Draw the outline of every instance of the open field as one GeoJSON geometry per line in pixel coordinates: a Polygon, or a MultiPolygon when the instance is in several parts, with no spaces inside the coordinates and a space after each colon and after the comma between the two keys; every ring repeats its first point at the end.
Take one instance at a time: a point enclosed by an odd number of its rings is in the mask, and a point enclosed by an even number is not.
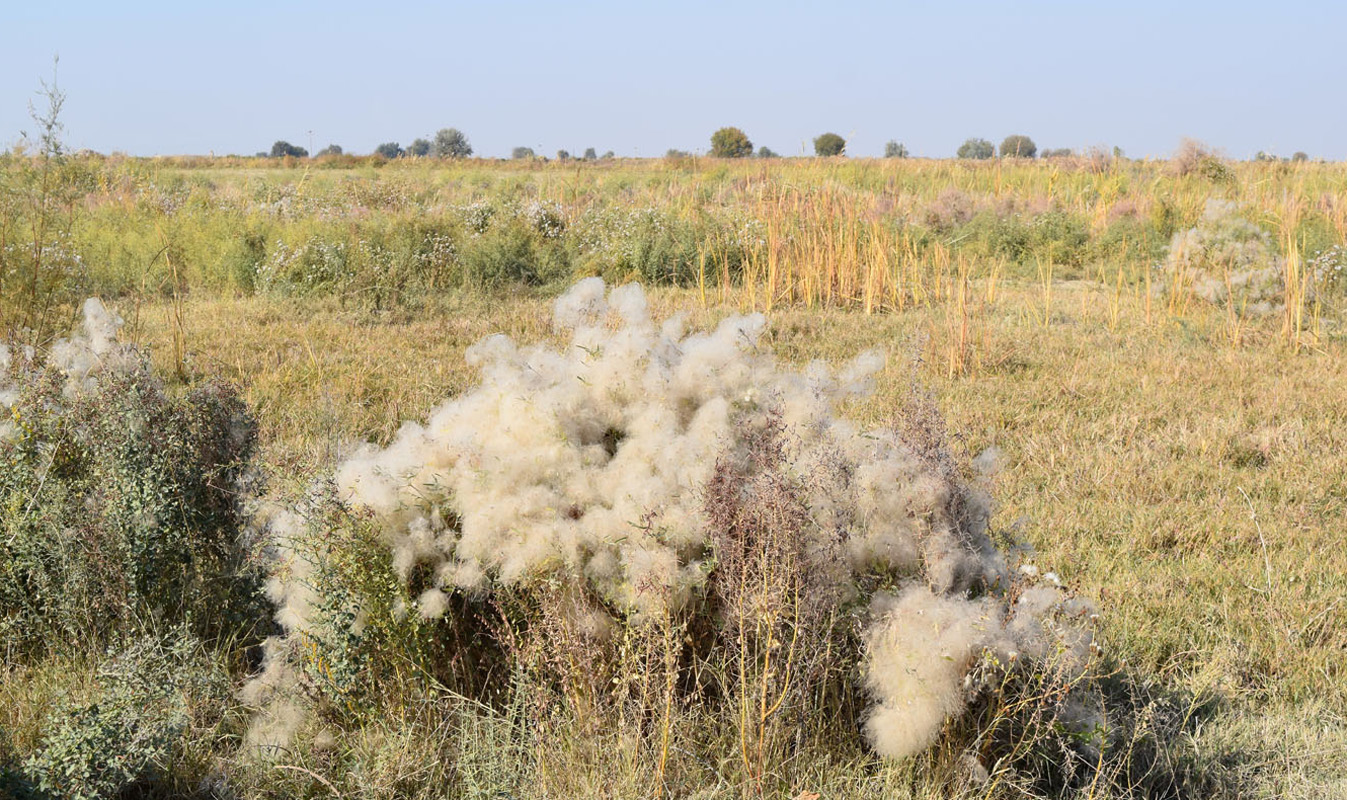
{"type": "MultiPolygon", "coordinates": [[[[735,164],[704,160],[531,165],[376,164],[346,160],[271,169],[259,163],[76,162],[44,264],[11,246],[3,271],[6,323],[28,322],[30,339],[64,333],[84,292],[98,293],[126,319],[120,337],[145,349],[173,387],[198,374],[235,381],[258,419],[258,461],[269,493],[293,499],[367,441],[387,447],[401,428],[479,381],[464,352],[482,337],[502,332],[522,343],[561,341],[551,325],[552,300],[573,280],[590,275],[645,282],[656,319],[685,312],[693,329],[708,329],[733,312],[767,311],[766,345],[791,366],[822,359],[838,366],[871,347],[887,354],[873,394],[843,407],[862,428],[885,426],[911,413],[914,384],[934,398],[960,465],[993,446],[1004,452],[990,525],[998,545],[1019,539],[1098,611],[1096,637],[1108,670],[1153,704],[1132,714],[1139,735],[1162,736],[1167,782],[1129,786],[1124,768],[1067,792],[1079,796],[1347,797],[1347,553],[1347,338],[1341,323],[1347,222],[1343,164],[1224,164],[1177,175],[1172,164],[1122,161],[1013,163],[786,161],[735,164]],[[1200,265],[1228,290],[1213,301],[1169,251],[1174,234],[1201,227],[1211,199],[1229,201],[1255,256],[1218,275],[1219,259],[1200,265]],[[37,320],[23,297],[25,269],[52,281],[50,311],[37,320]],[[1267,269],[1276,296],[1244,296],[1233,271],[1267,269]]],[[[571,734],[563,717],[548,717],[524,739],[499,731],[498,719],[452,698],[401,690],[328,743],[299,745],[279,766],[234,762],[247,712],[226,698],[176,765],[175,791],[200,791],[202,776],[225,774],[241,796],[478,796],[475,781],[531,796],[729,796],[785,792],[720,777],[733,769],[708,762],[728,739],[660,760],[615,736],[571,734]]],[[[938,759],[883,763],[851,740],[780,767],[791,796],[937,796],[954,790],[938,759]]],[[[0,757],[31,754],[60,692],[87,693],[98,654],[68,649],[6,665],[0,696],[0,757]]],[[[1024,787],[995,781],[959,788],[970,796],[1026,796],[1024,787]]],[[[225,652],[232,692],[244,681],[251,656],[225,652]]],[[[34,219],[20,210],[9,216],[8,244],[25,241],[34,219]]],[[[715,728],[689,718],[682,747],[715,728]]]]}

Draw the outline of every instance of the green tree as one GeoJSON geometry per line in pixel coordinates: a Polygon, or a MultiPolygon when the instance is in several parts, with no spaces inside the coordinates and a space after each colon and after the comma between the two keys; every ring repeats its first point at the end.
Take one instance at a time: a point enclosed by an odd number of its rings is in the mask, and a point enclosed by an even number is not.
{"type": "Polygon", "coordinates": [[[514,147],[510,156],[515,160],[530,159],[535,158],[535,153],[532,148],[524,146],[514,147]]]}
{"type": "Polygon", "coordinates": [[[1000,148],[1000,156],[1005,157],[1034,158],[1037,153],[1037,146],[1030,137],[1020,134],[1013,134],[1004,138],[1000,148]]]}
{"type": "Polygon", "coordinates": [[[269,154],[271,158],[279,158],[288,156],[295,157],[307,157],[309,152],[305,149],[297,146],[283,140],[278,140],[273,145],[269,154]]]}
{"type": "Polygon", "coordinates": [[[758,158],[774,158],[779,157],[778,154],[766,146],[761,146],[758,150],[756,154],[758,158]]]}
{"type": "Polygon", "coordinates": [[[742,130],[736,127],[723,127],[712,134],[711,141],[712,148],[711,155],[718,158],[739,158],[753,155],[753,144],[742,130]]]}
{"type": "Polygon", "coordinates": [[[432,144],[429,140],[422,138],[417,138],[410,144],[406,150],[407,155],[415,157],[425,157],[431,154],[432,148],[432,144]]]}
{"type": "Polygon", "coordinates": [[[465,158],[473,155],[473,150],[465,134],[455,128],[445,128],[437,132],[434,138],[431,154],[438,158],[465,158]]]}
{"type": "Polygon", "coordinates": [[[596,149],[592,147],[588,147],[584,152],[583,157],[584,160],[589,161],[597,160],[597,156],[596,149]]]}
{"type": "Polygon", "coordinates": [[[1290,159],[1294,162],[1305,162],[1309,160],[1308,154],[1302,151],[1296,151],[1290,159]]]}
{"type": "Polygon", "coordinates": [[[846,141],[839,135],[831,132],[827,132],[815,138],[813,143],[816,155],[822,157],[828,157],[841,155],[845,152],[846,141]]]}
{"type": "Polygon", "coordinates": [[[339,156],[344,153],[343,149],[340,145],[334,144],[329,144],[328,146],[317,152],[317,156],[339,156]]]}
{"type": "Polygon", "coordinates": [[[970,138],[961,145],[957,152],[957,157],[963,159],[989,159],[995,156],[995,149],[990,141],[980,138],[970,138]]]}
{"type": "Polygon", "coordinates": [[[375,154],[387,159],[394,159],[404,156],[404,151],[400,145],[396,142],[387,142],[379,145],[375,148],[375,154]]]}
{"type": "Polygon", "coordinates": [[[909,155],[909,151],[903,144],[893,140],[891,140],[885,144],[884,158],[907,158],[909,155]]]}

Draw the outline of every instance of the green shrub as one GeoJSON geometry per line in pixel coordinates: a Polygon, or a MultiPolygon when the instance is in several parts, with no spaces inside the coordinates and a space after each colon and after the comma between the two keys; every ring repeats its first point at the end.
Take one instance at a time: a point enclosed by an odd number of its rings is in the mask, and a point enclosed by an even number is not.
{"type": "Polygon", "coordinates": [[[1000,147],[1000,153],[1001,157],[1033,158],[1037,153],[1037,146],[1030,137],[1020,134],[1013,134],[1004,139],[1000,147]]]}
{"type": "Polygon", "coordinates": [[[907,158],[909,154],[908,150],[906,146],[896,141],[892,140],[886,143],[884,153],[884,158],[907,158]]]}
{"type": "Polygon", "coordinates": [[[259,618],[260,585],[243,528],[241,498],[256,437],[254,420],[232,386],[209,380],[195,382],[183,393],[171,394],[150,372],[148,358],[107,341],[112,334],[105,330],[57,344],[43,366],[13,358],[0,359],[0,374],[10,372],[14,388],[0,402],[6,421],[0,424],[0,644],[15,656],[113,641],[151,624],[185,624],[204,638],[245,634],[259,618]]]}
{"type": "Polygon", "coordinates": [[[830,157],[842,155],[845,150],[846,142],[844,138],[837,134],[829,132],[816,137],[813,142],[816,155],[820,157],[830,157]]]}
{"type": "Polygon", "coordinates": [[[724,127],[714,132],[711,137],[711,156],[718,158],[741,158],[753,155],[753,144],[741,129],[734,127],[724,127]]]}
{"type": "Polygon", "coordinates": [[[46,800],[104,800],[134,791],[171,793],[170,767],[195,719],[226,703],[230,690],[229,677],[204,658],[200,642],[180,631],[163,638],[145,637],[110,655],[99,670],[96,693],[87,702],[65,702],[45,722],[41,746],[9,777],[12,794],[46,800]]]}
{"type": "Polygon", "coordinates": [[[990,141],[980,138],[969,138],[958,149],[956,154],[958,158],[983,160],[993,158],[996,150],[990,141]]]}

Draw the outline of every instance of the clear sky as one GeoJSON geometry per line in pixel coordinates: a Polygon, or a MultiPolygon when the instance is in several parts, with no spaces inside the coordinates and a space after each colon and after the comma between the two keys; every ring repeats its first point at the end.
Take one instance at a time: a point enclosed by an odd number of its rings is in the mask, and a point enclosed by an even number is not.
{"type": "Polygon", "coordinates": [[[914,155],[948,157],[970,135],[993,140],[1022,131],[1043,147],[1121,146],[1131,156],[1168,154],[1183,136],[1196,137],[1241,159],[1259,151],[1347,159],[1347,4],[1340,0],[1064,2],[1030,0],[862,3],[628,2],[327,2],[319,4],[38,0],[0,11],[0,142],[10,143],[32,127],[26,108],[58,53],[70,145],[132,154],[255,153],[281,138],[305,147],[337,143],[352,152],[370,152],[380,141],[408,142],[450,125],[466,132],[479,156],[504,156],[521,144],[544,154],[594,147],[624,155],[661,155],[670,148],[704,152],[715,127],[734,124],[781,154],[799,154],[816,134],[831,130],[846,136],[852,155],[878,155],[890,138],[905,143],[914,155]]]}

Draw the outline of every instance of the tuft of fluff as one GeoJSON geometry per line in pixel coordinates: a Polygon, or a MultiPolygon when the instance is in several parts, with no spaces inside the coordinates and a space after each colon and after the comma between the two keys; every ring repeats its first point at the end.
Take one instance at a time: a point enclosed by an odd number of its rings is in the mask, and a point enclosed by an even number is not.
{"type": "Polygon", "coordinates": [[[1285,305],[1284,258],[1277,253],[1267,232],[1241,216],[1237,205],[1229,201],[1211,198],[1206,205],[1203,214],[1196,227],[1174,233],[1164,266],[1166,280],[1174,290],[1186,291],[1207,302],[1219,305],[1232,304],[1249,313],[1263,315],[1276,312],[1285,305]]]}
{"type": "MultiPolygon", "coordinates": [[[[717,463],[747,464],[753,431],[777,423],[790,435],[784,468],[804,486],[808,518],[802,550],[812,573],[835,585],[829,597],[851,597],[877,573],[903,584],[901,593],[875,596],[864,651],[856,653],[875,704],[866,729],[878,752],[897,759],[921,751],[966,707],[964,680],[984,649],[1035,655],[1088,648],[1088,635],[1063,612],[1066,593],[1012,570],[987,535],[991,498],[892,430],[862,431],[837,413],[839,402],[869,393],[886,359],[868,351],[837,371],[819,361],[797,371],[780,365],[762,341],[767,322],[761,314],[728,317],[711,331],[686,333],[680,318],[656,325],[639,285],[607,290],[601,279],[584,279],[554,303],[554,327],[567,338],[564,346],[522,346],[506,336],[490,336],[469,347],[465,359],[481,373],[477,386],[435,408],[424,423],[407,422],[387,447],[365,446],[336,468],[334,480],[340,499],[371,518],[392,558],[393,570],[416,600],[394,610],[434,619],[448,612],[450,595],[570,583],[602,601],[605,612],[575,608],[572,623],[589,637],[608,638],[613,627],[664,617],[703,596],[714,534],[704,503],[717,463]],[[1034,585],[1012,606],[1013,582],[1034,585]]],[[[291,634],[305,631],[313,599],[302,560],[278,543],[278,568],[269,589],[281,625],[291,634]]],[[[303,524],[302,518],[276,514],[267,522],[275,540],[303,524]]],[[[1000,452],[988,451],[976,464],[985,479],[995,472],[1000,452]]],[[[267,736],[286,728],[270,715],[262,721],[267,736]]]]}

